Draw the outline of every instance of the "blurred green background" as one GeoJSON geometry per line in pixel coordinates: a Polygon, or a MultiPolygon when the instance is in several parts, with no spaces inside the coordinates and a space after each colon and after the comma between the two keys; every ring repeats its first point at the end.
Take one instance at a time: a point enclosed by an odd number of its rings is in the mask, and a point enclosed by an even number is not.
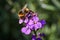
{"type": "Polygon", "coordinates": [[[0,40],[32,40],[30,38],[32,37],[30,36],[31,35],[27,36],[21,33],[20,29],[24,26],[22,25],[20,25],[19,22],[18,15],[17,15],[19,10],[22,9],[22,8],[25,4],[26,2],[28,4],[28,8],[38,13],[40,19],[45,19],[46,20],[46,24],[44,28],[38,31],[45,33],[46,35],[47,36],[42,39],[45,40],[60,40],[60,0],[0,0],[0,40]]]}

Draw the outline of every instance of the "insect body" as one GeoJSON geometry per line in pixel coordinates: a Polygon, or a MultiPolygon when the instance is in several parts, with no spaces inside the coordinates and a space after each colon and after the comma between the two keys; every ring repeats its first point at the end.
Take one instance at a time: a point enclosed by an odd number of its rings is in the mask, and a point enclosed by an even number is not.
{"type": "Polygon", "coordinates": [[[30,18],[34,15],[36,14],[31,10],[27,8],[27,5],[26,5],[22,8],[23,9],[18,12],[19,19],[23,19],[27,17],[30,18]]]}
{"type": "Polygon", "coordinates": [[[18,14],[19,18],[24,18],[29,11],[29,8],[28,10],[27,5],[26,5],[22,8],[23,9],[19,11],[18,14]]]}

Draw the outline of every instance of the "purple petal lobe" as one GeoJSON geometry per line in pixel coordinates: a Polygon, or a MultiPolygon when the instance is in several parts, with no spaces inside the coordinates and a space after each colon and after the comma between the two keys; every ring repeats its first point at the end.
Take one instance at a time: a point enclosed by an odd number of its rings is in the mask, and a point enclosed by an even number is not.
{"type": "Polygon", "coordinates": [[[24,23],[27,23],[28,22],[28,18],[27,17],[24,21],[24,23]]]}
{"type": "Polygon", "coordinates": [[[34,24],[35,30],[37,30],[39,28],[37,24],[34,24]]]}
{"type": "Polygon", "coordinates": [[[29,35],[31,32],[31,30],[25,27],[24,26],[21,30],[21,32],[27,35],[29,35]]]}
{"type": "Polygon", "coordinates": [[[28,28],[32,30],[33,30],[34,25],[29,25],[27,24],[26,28],[28,28]]]}
{"type": "Polygon", "coordinates": [[[46,22],[45,20],[41,20],[41,22],[43,25],[47,23],[46,22]]]}
{"type": "Polygon", "coordinates": [[[33,20],[29,20],[29,21],[28,25],[32,25],[33,24],[33,20]]]}
{"type": "Polygon", "coordinates": [[[36,30],[42,27],[42,26],[40,22],[37,22],[35,25],[35,30],[36,30]]]}
{"type": "Polygon", "coordinates": [[[30,25],[29,27],[32,31],[34,26],[34,25],[30,25]]]}
{"type": "Polygon", "coordinates": [[[42,26],[43,25],[39,22],[37,22],[37,25],[40,29],[42,26]]]}
{"type": "Polygon", "coordinates": [[[27,29],[26,27],[23,27],[21,30],[22,33],[25,33],[27,29]]]}
{"type": "Polygon", "coordinates": [[[35,22],[39,21],[39,18],[37,16],[33,16],[33,21],[37,21],[35,22]]]}
{"type": "Polygon", "coordinates": [[[23,23],[23,20],[21,18],[19,21],[19,24],[23,23]]]}
{"type": "Polygon", "coordinates": [[[29,35],[31,32],[30,28],[29,30],[28,28],[25,33],[27,35],[29,35]]]}

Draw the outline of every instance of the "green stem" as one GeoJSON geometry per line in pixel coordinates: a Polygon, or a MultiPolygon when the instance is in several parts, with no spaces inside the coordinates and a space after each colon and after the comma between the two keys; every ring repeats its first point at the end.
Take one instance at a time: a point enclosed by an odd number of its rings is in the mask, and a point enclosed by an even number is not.
{"type": "Polygon", "coordinates": [[[35,36],[37,36],[37,34],[35,30],[34,31],[35,36]]]}

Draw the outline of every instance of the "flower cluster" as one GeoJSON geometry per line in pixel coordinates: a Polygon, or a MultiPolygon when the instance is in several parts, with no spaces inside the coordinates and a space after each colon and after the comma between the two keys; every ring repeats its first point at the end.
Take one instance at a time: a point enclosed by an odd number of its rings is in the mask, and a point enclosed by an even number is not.
{"type": "MultiPolygon", "coordinates": [[[[26,14],[24,19],[19,19],[19,24],[25,23],[25,25],[26,26],[22,27],[21,32],[27,35],[28,35],[33,31],[35,30],[36,31],[41,28],[46,24],[45,20],[39,20],[38,15],[37,17],[37,13],[31,11],[26,14]]],[[[36,39],[36,37],[37,36],[33,35],[32,40],[37,40],[41,40],[39,37],[36,39]]]]}
{"type": "Polygon", "coordinates": [[[32,36],[32,40],[42,40],[42,38],[40,38],[45,36],[45,34],[44,33],[40,34],[42,33],[38,33],[37,36],[34,34],[32,36]]]}

